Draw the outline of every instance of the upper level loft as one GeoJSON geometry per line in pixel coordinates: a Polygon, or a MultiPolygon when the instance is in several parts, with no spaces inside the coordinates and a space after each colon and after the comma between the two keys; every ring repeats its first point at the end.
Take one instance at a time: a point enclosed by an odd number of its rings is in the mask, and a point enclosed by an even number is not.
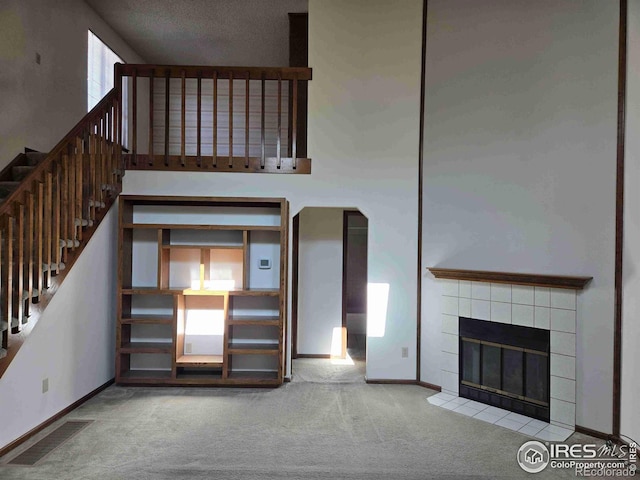
{"type": "MultiPolygon", "coordinates": [[[[304,67],[273,68],[264,67],[166,66],[142,64],[116,64],[115,73],[116,104],[123,106],[117,109],[115,127],[116,137],[114,141],[124,148],[123,169],[188,171],[311,174],[311,159],[307,158],[306,145],[306,101],[307,83],[312,77],[311,69],[304,67]]],[[[95,129],[108,128],[111,121],[106,115],[95,129]]]]}

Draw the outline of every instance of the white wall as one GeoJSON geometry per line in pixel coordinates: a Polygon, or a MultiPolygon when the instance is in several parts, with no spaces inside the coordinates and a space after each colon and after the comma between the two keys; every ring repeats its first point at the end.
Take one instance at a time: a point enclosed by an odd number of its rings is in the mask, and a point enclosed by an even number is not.
{"type": "Polygon", "coordinates": [[[343,250],[343,209],[335,208],[306,208],[300,213],[299,234],[299,273],[298,336],[297,353],[302,354],[340,354],[342,338],[342,272],[343,250]],[[333,341],[338,342],[332,351],[333,341]],[[334,333],[337,337],[334,341],[334,333]]]}
{"type": "Polygon", "coordinates": [[[116,264],[117,208],[113,207],[60,287],[26,341],[0,380],[0,425],[0,449],[114,377],[115,356],[115,304],[116,264]],[[45,377],[49,379],[49,392],[42,394],[42,381],[45,377]]]}
{"type": "Polygon", "coordinates": [[[640,125],[640,0],[631,0],[628,5],[627,77],[625,181],[623,283],[623,320],[621,433],[640,442],[640,419],[637,413],[637,401],[640,396],[640,371],[637,367],[640,362],[640,354],[637,343],[640,338],[640,325],[638,321],[640,314],[638,295],[640,291],[640,219],[638,215],[638,205],[640,205],[640,194],[638,190],[638,184],[640,177],[640,139],[638,135],[640,125]]]}
{"type": "Polygon", "coordinates": [[[49,152],[87,112],[87,30],[90,29],[115,51],[125,62],[142,62],[141,58],[82,0],[7,0],[0,7],[0,96],[2,100],[2,114],[0,118],[0,169],[27,147],[49,152]],[[41,55],[41,65],[36,63],[36,51],[41,55]]]}
{"type": "MultiPolygon", "coordinates": [[[[577,425],[611,433],[612,392],[613,324],[618,11],[616,2],[542,0],[538,2],[489,0],[431,0],[428,6],[424,173],[423,267],[433,266],[485,270],[594,276],[593,280],[578,298],[577,365],[577,425]]],[[[423,283],[422,380],[440,385],[439,360],[440,343],[439,286],[426,270],[423,283]]]]}
{"type": "Polygon", "coordinates": [[[406,0],[401,9],[393,2],[379,0],[311,0],[309,4],[309,64],[313,69],[313,80],[309,84],[308,152],[313,161],[313,174],[304,176],[221,173],[214,174],[129,171],[124,178],[124,192],[132,194],[215,195],[224,196],[284,196],[290,201],[290,211],[293,216],[306,206],[348,207],[359,208],[369,219],[368,282],[388,283],[390,287],[385,336],[368,339],[367,378],[415,379],[416,283],[415,275],[417,252],[417,173],[420,84],[421,22],[422,0],[406,0]],[[409,358],[401,358],[402,347],[409,347],[409,358]]]}

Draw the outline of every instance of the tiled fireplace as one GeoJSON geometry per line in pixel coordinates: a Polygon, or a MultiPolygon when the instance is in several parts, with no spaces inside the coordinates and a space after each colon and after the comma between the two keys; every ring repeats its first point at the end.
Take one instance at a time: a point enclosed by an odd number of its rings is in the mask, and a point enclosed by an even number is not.
{"type": "MultiPolygon", "coordinates": [[[[555,288],[513,283],[502,283],[443,278],[434,272],[441,287],[441,329],[442,335],[441,358],[441,383],[443,399],[455,399],[450,406],[461,405],[469,400],[468,406],[485,409],[484,416],[506,409],[516,413],[505,412],[505,417],[516,419],[524,426],[535,418],[536,425],[541,425],[540,419],[546,420],[543,407],[535,414],[530,405],[546,406],[551,427],[571,431],[575,428],[576,396],[576,312],[577,290],[581,288],[555,288]],[[488,358],[498,356],[502,364],[515,358],[534,369],[539,378],[528,382],[540,381],[546,375],[548,392],[528,390],[531,396],[527,397],[527,389],[517,383],[528,380],[508,379],[501,372],[485,373],[487,386],[479,386],[479,374],[461,376],[461,367],[470,362],[470,357],[480,355],[480,350],[461,341],[461,324],[471,318],[474,331],[480,334],[481,340],[474,340],[484,344],[488,358]],[[544,343],[535,343],[533,349],[524,344],[510,341],[509,337],[544,339],[548,339],[546,359],[544,353],[544,343]],[[494,331],[504,331],[492,340],[489,336],[482,336],[484,331],[489,335],[494,331]],[[496,400],[495,391],[505,394],[506,400],[496,400]],[[498,324],[510,325],[516,328],[494,329],[498,324]],[[495,345],[508,344],[498,354],[495,345]],[[525,352],[537,352],[539,356],[529,355],[525,352]],[[515,384],[515,389],[503,387],[515,384]],[[493,402],[487,399],[493,395],[493,402]],[[487,408],[484,404],[493,405],[487,408]]],[[[586,284],[590,279],[583,277],[565,277],[581,279],[586,284]]]]}

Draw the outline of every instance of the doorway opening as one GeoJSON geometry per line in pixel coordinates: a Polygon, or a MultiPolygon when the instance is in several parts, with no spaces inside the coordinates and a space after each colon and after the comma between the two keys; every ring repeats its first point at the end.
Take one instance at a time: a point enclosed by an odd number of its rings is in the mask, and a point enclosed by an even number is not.
{"type": "Polygon", "coordinates": [[[292,319],[291,342],[293,362],[292,373],[295,381],[303,381],[348,383],[364,381],[366,360],[366,319],[368,220],[360,211],[350,208],[307,207],[293,217],[292,274],[292,319]]]}

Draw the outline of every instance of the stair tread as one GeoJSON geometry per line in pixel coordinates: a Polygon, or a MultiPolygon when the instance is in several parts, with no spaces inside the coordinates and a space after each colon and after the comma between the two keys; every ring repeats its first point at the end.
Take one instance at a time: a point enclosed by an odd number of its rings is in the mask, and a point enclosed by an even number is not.
{"type": "Polygon", "coordinates": [[[32,172],[35,168],[35,166],[25,165],[27,166],[16,166],[12,167],[12,179],[15,181],[21,181],[32,172]]]}
{"type": "Polygon", "coordinates": [[[28,165],[32,166],[36,166],[44,160],[48,154],[49,153],[37,152],[28,152],[24,155],[26,155],[28,165]]]}

